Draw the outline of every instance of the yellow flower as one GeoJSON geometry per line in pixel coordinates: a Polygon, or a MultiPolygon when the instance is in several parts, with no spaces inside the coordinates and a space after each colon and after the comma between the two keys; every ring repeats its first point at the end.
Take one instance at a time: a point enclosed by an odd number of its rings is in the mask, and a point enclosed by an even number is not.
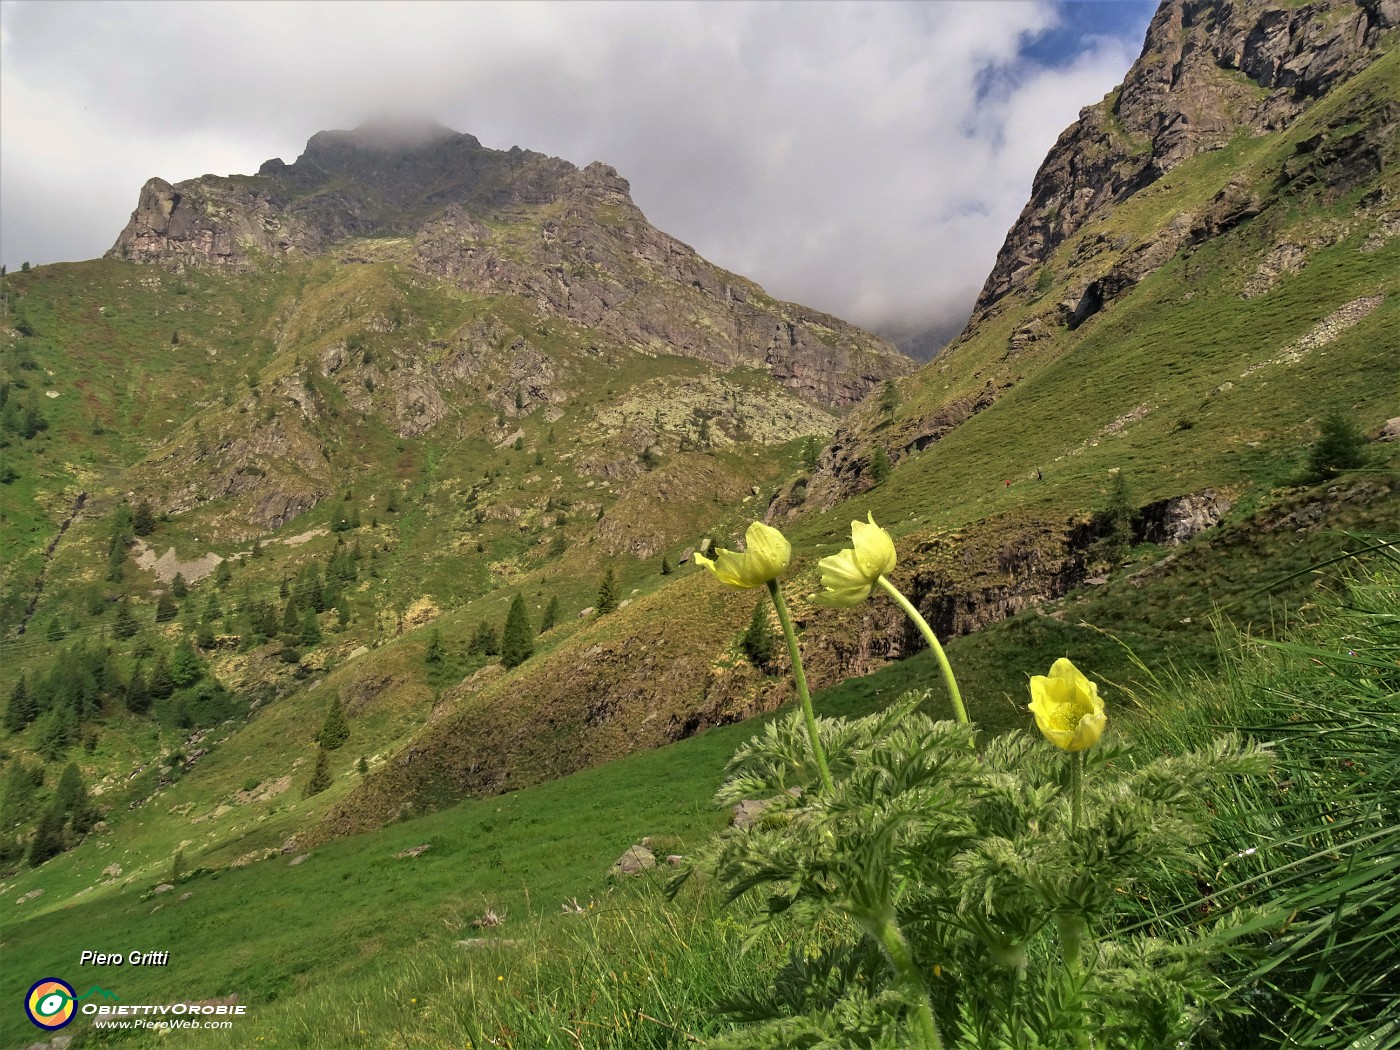
{"type": "Polygon", "coordinates": [[[1103,700],[1098,696],[1096,683],[1089,680],[1066,658],[1059,658],[1052,666],[1049,676],[1033,676],[1030,681],[1031,703],[1029,707],[1042,734],[1055,746],[1073,752],[1090,748],[1101,738],[1106,722],[1103,700]]]}
{"type": "Polygon", "coordinates": [[[753,522],[746,532],[746,552],[742,554],[717,548],[715,560],[696,553],[695,562],[710,570],[723,583],[738,588],[752,588],[765,585],[779,576],[786,570],[791,556],[791,546],[779,531],[760,522],[753,522]]]}
{"type": "Polygon", "coordinates": [[[835,607],[852,607],[865,600],[879,577],[892,571],[897,562],[895,548],[888,532],[874,523],[872,514],[868,514],[868,523],[852,521],[852,547],[821,560],[818,565],[825,590],[815,599],[822,604],[835,607]]]}

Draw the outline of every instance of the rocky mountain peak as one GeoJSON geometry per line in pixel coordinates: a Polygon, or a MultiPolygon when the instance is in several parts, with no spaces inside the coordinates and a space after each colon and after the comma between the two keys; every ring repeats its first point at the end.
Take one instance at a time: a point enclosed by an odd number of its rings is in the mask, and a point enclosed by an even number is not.
{"type": "MultiPolygon", "coordinates": [[[[1035,177],[1030,198],[1008,236],[975,306],[972,324],[990,315],[1009,292],[1027,287],[1053,252],[1088,223],[1166,175],[1189,157],[1224,147],[1236,134],[1261,134],[1285,129],[1319,98],[1369,65],[1382,50],[1393,45],[1400,20],[1399,0],[1163,0],[1149,27],[1142,52],[1117,91],[1081,112],[1079,120],[1062,134],[1035,177]]],[[[1169,258],[1180,244],[1158,255],[1169,258]]]]}
{"type": "Polygon", "coordinates": [[[431,121],[381,118],[352,129],[317,132],[294,164],[270,159],[252,176],[206,176],[174,185],[154,178],[143,187],[137,208],[107,257],[143,263],[241,269],[324,254],[354,238],[403,238],[395,261],[479,295],[512,297],[542,317],[553,316],[590,330],[601,340],[631,349],[699,358],[723,367],[760,367],[808,401],[834,407],[848,407],[885,379],[912,370],[912,363],[882,341],[835,318],[767,297],[757,285],[712,266],[688,246],[652,226],[632,201],[628,182],[611,166],[596,162],[584,167],[517,147],[501,152],[431,121]]]}

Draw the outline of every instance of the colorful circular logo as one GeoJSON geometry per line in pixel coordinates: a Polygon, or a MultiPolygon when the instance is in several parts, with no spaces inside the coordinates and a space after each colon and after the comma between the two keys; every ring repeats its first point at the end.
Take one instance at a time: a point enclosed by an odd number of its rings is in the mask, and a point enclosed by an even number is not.
{"type": "Polygon", "coordinates": [[[27,1016],[36,1026],[48,1030],[56,1030],[64,1027],[72,1021],[76,1012],[75,1003],[76,993],[70,984],[58,978],[45,978],[35,983],[27,993],[25,1004],[27,1016]]]}

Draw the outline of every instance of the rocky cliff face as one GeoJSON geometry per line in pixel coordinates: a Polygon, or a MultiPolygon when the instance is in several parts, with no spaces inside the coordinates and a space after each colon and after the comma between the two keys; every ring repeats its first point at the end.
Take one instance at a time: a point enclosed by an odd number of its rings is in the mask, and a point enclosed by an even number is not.
{"type": "Polygon", "coordinates": [[[1299,273],[1315,254],[1354,232],[1370,231],[1362,251],[1378,251],[1400,228],[1393,174],[1400,159],[1400,105],[1393,76],[1363,76],[1400,46],[1400,0],[1164,0],[1149,28],[1142,54],[1119,87],[1062,134],[1034,179],[1031,196],[1005,242],[963,334],[907,387],[949,391],[924,402],[924,407],[887,418],[868,405],[847,417],[813,473],[776,496],[767,515],[778,522],[814,507],[825,509],[870,487],[877,445],[895,465],[994,405],[1036,366],[1069,351],[1081,326],[1124,299],[1145,279],[1172,261],[1236,233],[1254,238],[1236,251],[1256,269],[1239,293],[1245,300],[1266,294],[1288,275],[1299,273]],[[1298,215],[1330,208],[1351,194],[1358,202],[1347,222],[1298,222],[1298,215]],[[1228,148],[1251,161],[1204,171],[1212,154],[1228,148]],[[1153,202],[1174,194],[1170,210],[1153,202]]]}
{"type": "MultiPolygon", "coordinates": [[[[1394,35],[1385,32],[1400,24],[1400,0],[1321,0],[1285,5],[1272,0],[1164,0],[1150,25],[1142,53],[1117,91],[1082,112],[1078,121],[1063,133],[1035,176],[1031,196],[1001,250],[977,302],[971,324],[986,319],[1011,291],[1029,289],[1053,252],[1086,225],[1164,176],[1189,157],[1221,147],[1239,133],[1262,134],[1286,129],[1319,98],[1367,66],[1394,35]]],[[[1150,242],[1137,247],[1115,274],[1064,302],[1063,319],[1074,326],[1175,255],[1180,248],[1257,213],[1259,204],[1247,184],[1234,186],[1201,215],[1178,215],[1150,242]]]]}
{"type": "Polygon", "coordinates": [[[596,163],[580,169],[567,162],[518,148],[503,152],[483,148],[475,138],[432,124],[413,127],[381,122],[356,129],[317,133],[294,165],[268,160],[256,176],[204,177],[175,185],[154,178],[143,188],[136,211],[107,256],[140,262],[247,269],[268,261],[319,255],[351,237],[411,237],[409,266],[475,292],[516,296],[528,300],[541,315],[561,317],[596,332],[600,340],[648,351],[695,357],[725,367],[744,365],[764,368],[781,384],[811,402],[842,409],[888,378],[910,372],[914,365],[890,345],[833,317],[769,298],[753,283],[714,267],[688,246],[650,225],[631,199],[628,184],[613,168],[596,163]]]}

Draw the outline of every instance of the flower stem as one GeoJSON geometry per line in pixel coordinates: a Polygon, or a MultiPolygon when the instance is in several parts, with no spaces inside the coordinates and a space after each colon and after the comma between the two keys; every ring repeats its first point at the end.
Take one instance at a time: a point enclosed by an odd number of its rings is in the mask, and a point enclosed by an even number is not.
{"type": "Polygon", "coordinates": [[[917,626],[939,662],[945,683],[951,698],[957,719],[961,724],[969,724],[969,719],[952,668],[941,645],[928,624],[919,611],[884,575],[880,575],[876,581],[895,601],[917,626]]]}
{"type": "Polygon", "coordinates": [[[912,1016],[912,1024],[917,1041],[914,1045],[930,1050],[942,1050],[943,1044],[932,1010],[927,989],[919,975],[908,942],[892,918],[868,927],[880,944],[897,975],[900,983],[916,1004],[912,1016]]]}
{"type": "MultiPolygon", "coordinates": [[[[1066,969],[1071,982],[1073,999],[1077,1009],[1083,1009],[1083,944],[1086,932],[1086,922],[1081,915],[1061,914],[1057,919],[1066,969]]],[[[1071,831],[1076,832],[1083,826],[1084,818],[1083,785],[1084,751],[1069,753],[1069,770],[1072,802],[1071,831]]],[[[1076,1050],[1090,1050],[1089,1028],[1081,1014],[1076,1025],[1076,1050]]]]}
{"type": "Polygon", "coordinates": [[[796,634],[786,603],[776,580],[770,580],[767,585],[783,629],[813,753],[823,787],[828,794],[833,790],[833,784],[825,754],[820,742],[808,686],[800,655],[796,634]]]}
{"type": "Polygon", "coordinates": [[[1083,824],[1083,775],[1084,751],[1070,752],[1070,775],[1072,798],[1072,818],[1071,829],[1077,831],[1083,824]]]}

